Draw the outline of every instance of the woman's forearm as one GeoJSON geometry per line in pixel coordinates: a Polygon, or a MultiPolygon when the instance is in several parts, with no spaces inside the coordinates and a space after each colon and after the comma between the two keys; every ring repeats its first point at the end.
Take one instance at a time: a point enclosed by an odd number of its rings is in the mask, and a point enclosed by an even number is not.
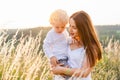
{"type": "Polygon", "coordinates": [[[62,73],[68,76],[71,76],[79,69],[75,68],[63,68],[63,70],[61,70],[62,73]]]}
{"type": "Polygon", "coordinates": [[[85,66],[81,68],[70,68],[58,66],[56,68],[55,66],[52,70],[53,73],[57,75],[64,75],[62,74],[69,76],[74,76],[79,77],[79,76],[83,77],[87,77],[91,71],[93,69],[89,67],[85,67],[85,66]]]}
{"type": "Polygon", "coordinates": [[[86,69],[82,68],[84,69],[76,68],[64,68],[61,72],[66,75],[69,76],[74,76],[79,77],[79,76],[83,77],[87,77],[91,71],[93,69],[91,68],[86,69]]]}

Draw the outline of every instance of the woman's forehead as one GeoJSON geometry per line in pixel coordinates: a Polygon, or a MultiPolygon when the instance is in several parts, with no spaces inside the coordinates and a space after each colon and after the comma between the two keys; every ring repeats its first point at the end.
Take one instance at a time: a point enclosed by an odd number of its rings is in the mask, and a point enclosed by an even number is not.
{"type": "Polygon", "coordinates": [[[69,23],[71,25],[76,26],[75,22],[73,18],[70,18],[69,23]]]}

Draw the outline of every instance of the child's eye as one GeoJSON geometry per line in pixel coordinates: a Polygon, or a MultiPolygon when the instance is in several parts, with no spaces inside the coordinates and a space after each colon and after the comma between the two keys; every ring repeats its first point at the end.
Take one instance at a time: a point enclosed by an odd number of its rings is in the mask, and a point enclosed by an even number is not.
{"type": "Polygon", "coordinates": [[[55,27],[58,28],[60,27],[55,27]]]}

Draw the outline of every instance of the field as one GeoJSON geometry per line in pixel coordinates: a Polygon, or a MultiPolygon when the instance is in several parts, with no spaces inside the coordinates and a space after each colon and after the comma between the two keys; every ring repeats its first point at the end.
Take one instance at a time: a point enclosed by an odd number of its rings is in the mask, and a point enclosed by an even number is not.
{"type": "MultiPolygon", "coordinates": [[[[16,30],[1,30],[0,33],[0,80],[52,80],[53,75],[50,71],[50,67],[48,61],[48,60],[44,55],[44,53],[42,49],[42,43],[44,38],[46,34],[50,28],[46,28],[42,27],[44,28],[37,28],[26,30],[21,30],[16,32],[16,30]],[[29,32],[30,31],[32,32],[29,32]]],[[[98,34],[103,47],[103,56],[102,60],[98,62],[98,63],[94,68],[92,72],[92,79],[95,80],[120,80],[120,43],[119,41],[120,37],[119,37],[120,35],[118,35],[120,30],[120,26],[114,27],[114,31],[113,28],[106,29],[106,27],[102,28],[99,28],[102,26],[98,26],[97,29],[98,34]],[[112,31],[109,30],[111,29],[112,31]],[[114,33],[111,33],[112,32],[114,33]]]]}

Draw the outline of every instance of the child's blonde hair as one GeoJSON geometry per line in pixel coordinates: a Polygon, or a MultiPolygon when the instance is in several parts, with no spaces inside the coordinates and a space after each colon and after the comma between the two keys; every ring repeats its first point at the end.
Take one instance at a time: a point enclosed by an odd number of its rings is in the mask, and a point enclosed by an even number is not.
{"type": "Polygon", "coordinates": [[[66,11],[59,9],[57,10],[55,10],[50,16],[50,17],[49,21],[51,25],[57,24],[61,24],[66,25],[68,22],[68,18],[69,18],[66,12],[66,11]]]}

